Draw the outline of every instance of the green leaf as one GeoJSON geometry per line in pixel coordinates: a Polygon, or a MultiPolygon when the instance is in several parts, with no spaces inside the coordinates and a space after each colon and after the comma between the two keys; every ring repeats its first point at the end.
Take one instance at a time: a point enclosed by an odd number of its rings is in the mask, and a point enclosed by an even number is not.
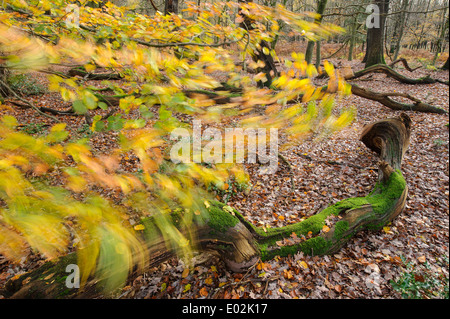
{"type": "Polygon", "coordinates": [[[148,107],[145,105],[140,105],[139,110],[139,111],[144,118],[152,118],[154,116],[153,112],[149,111],[148,107]]]}
{"type": "Polygon", "coordinates": [[[159,110],[160,121],[161,119],[162,121],[167,119],[171,117],[172,116],[172,112],[167,110],[165,106],[161,106],[159,110]]]}
{"type": "Polygon", "coordinates": [[[108,124],[107,129],[109,130],[118,131],[122,129],[125,123],[125,120],[119,115],[115,116],[112,116],[108,118],[108,124]]]}
{"type": "Polygon", "coordinates": [[[98,99],[90,91],[86,91],[84,92],[83,101],[84,103],[88,109],[94,109],[97,107],[97,103],[98,99]]]}
{"type": "Polygon", "coordinates": [[[72,105],[73,108],[76,113],[81,114],[85,114],[87,111],[87,109],[83,101],[79,100],[75,100],[72,105]]]}

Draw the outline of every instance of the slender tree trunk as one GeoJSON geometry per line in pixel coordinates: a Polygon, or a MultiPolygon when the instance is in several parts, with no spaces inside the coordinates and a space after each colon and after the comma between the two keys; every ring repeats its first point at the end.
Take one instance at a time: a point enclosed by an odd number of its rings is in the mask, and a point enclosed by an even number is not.
{"type": "Polygon", "coordinates": [[[409,2],[408,0],[403,0],[402,7],[402,11],[403,11],[400,16],[399,24],[399,28],[397,37],[394,50],[394,54],[393,61],[397,60],[399,52],[401,46],[401,42],[403,35],[407,18],[407,14],[405,11],[407,10],[409,2]]]}
{"type": "Polygon", "coordinates": [[[321,59],[321,43],[320,41],[316,41],[316,58],[315,65],[316,69],[318,69],[320,65],[321,59]]]}
{"type": "MultiPolygon", "coordinates": [[[[418,47],[421,42],[422,42],[422,38],[424,37],[424,33],[425,23],[423,23],[422,26],[418,41],[418,47]]],[[[428,12],[430,5],[432,0],[428,0],[427,5],[425,12],[428,12]]],[[[422,21],[427,21],[427,13],[425,13],[423,18],[424,20],[422,21]]],[[[425,48],[426,49],[427,49],[426,45],[425,48]]]]}
{"type": "Polygon", "coordinates": [[[443,18],[441,26],[440,34],[436,44],[436,51],[433,60],[432,64],[435,65],[437,59],[440,53],[442,48],[442,44],[443,44],[445,40],[445,36],[446,32],[449,27],[449,23],[448,14],[446,17],[446,12],[447,10],[446,9],[443,13],[443,18]]]}
{"type": "Polygon", "coordinates": [[[353,52],[356,38],[357,20],[356,15],[352,20],[351,30],[350,39],[349,49],[348,56],[348,61],[352,61],[353,57],[353,52]]]}
{"type": "MultiPolygon", "coordinates": [[[[257,84],[259,88],[266,87],[271,87],[274,78],[278,76],[278,72],[276,67],[275,62],[270,52],[272,50],[270,44],[263,40],[259,42],[259,48],[255,49],[252,53],[252,59],[256,62],[260,61],[264,62],[264,66],[257,69],[257,73],[264,73],[266,79],[263,81],[258,81],[257,84]]],[[[243,16],[243,20],[239,26],[244,29],[248,32],[254,29],[252,25],[253,20],[239,9],[239,15],[243,16]]],[[[244,0],[239,0],[239,2],[243,3],[247,3],[250,1],[244,0]]]]}
{"type": "MultiPolygon", "coordinates": [[[[318,2],[317,9],[316,13],[319,15],[315,20],[315,24],[320,24],[322,20],[322,16],[325,10],[327,2],[327,0],[319,0],[318,2]]],[[[309,40],[305,54],[305,59],[308,64],[310,64],[312,60],[314,45],[315,45],[315,41],[309,40]]]]}

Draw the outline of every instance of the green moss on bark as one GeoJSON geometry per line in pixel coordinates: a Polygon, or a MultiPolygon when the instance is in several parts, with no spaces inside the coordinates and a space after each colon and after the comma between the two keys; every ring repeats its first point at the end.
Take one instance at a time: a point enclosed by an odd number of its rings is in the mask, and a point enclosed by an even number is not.
{"type": "MultiPolygon", "coordinates": [[[[209,213],[207,217],[207,224],[215,231],[222,233],[226,232],[230,228],[234,227],[238,222],[239,224],[239,219],[229,211],[228,211],[223,207],[229,207],[226,205],[217,201],[213,201],[208,208],[209,213]]],[[[231,210],[236,215],[236,211],[230,207],[229,210],[231,210]]]]}

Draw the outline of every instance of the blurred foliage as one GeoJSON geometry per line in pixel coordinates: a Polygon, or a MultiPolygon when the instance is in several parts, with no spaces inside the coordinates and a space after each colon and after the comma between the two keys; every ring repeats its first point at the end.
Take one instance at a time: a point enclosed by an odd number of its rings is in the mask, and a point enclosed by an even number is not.
{"type": "MultiPolygon", "coordinates": [[[[126,7],[118,7],[109,2],[101,8],[79,7],[80,27],[68,27],[66,6],[76,1],[32,1],[5,1],[0,12],[0,66],[15,71],[45,71],[53,64],[76,64],[90,72],[103,69],[120,74],[124,77],[120,88],[112,81],[104,81],[119,100],[119,111],[107,119],[94,115],[91,131],[115,130],[119,132],[119,147],[106,155],[94,155],[86,139],[72,141],[63,123],[54,124],[46,135],[32,136],[17,129],[17,119],[5,115],[0,122],[0,253],[15,262],[32,250],[54,259],[76,248],[83,284],[93,274],[107,279],[107,289],[113,289],[121,285],[134,267],[143,270],[150,259],[142,226],[132,228],[127,222],[127,213],[131,211],[142,217],[152,216],[168,243],[180,247],[184,256],[190,258],[193,230],[184,233],[179,229],[188,229],[196,215],[208,214],[204,201],[212,197],[206,190],[212,187],[226,191],[227,181],[234,180],[237,186],[246,183],[248,177],[240,164],[203,165],[199,163],[167,165],[163,154],[169,145],[168,138],[173,129],[186,126],[175,114],[187,114],[206,123],[219,122],[231,115],[240,115],[242,127],[276,128],[287,137],[286,146],[300,143],[307,137],[323,137],[348,125],[353,117],[353,110],[334,111],[335,99],[350,93],[349,87],[325,60],[324,71],[330,75],[327,89],[313,86],[312,79],[318,72],[312,65],[307,65],[302,54],[293,52],[291,58],[283,61],[288,69],[277,78],[272,89],[257,89],[252,81],[263,78],[265,74],[257,74],[253,79],[243,73],[233,60],[233,49],[221,44],[235,42],[244,57],[258,49],[261,40],[272,41],[279,32],[279,21],[288,24],[294,29],[312,39],[330,35],[341,30],[325,23],[320,26],[307,21],[308,15],[296,14],[279,5],[272,8],[251,3],[222,2],[204,3],[200,7],[191,2],[181,15],[141,15],[126,7]],[[217,73],[225,75],[229,86],[241,88],[242,95],[221,106],[202,95],[184,95],[185,90],[207,90],[222,86],[215,78],[217,73]],[[131,152],[140,160],[138,173],[125,173],[119,169],[120,159],[131,152]],[[247,31],[239,27],[239,7],[254,20],[255,29],[247,31]],[[185,214],[181,226],[172,224],[168,212],[180,206],[185,214]],[[102,194],[102,190],[114,190],[123,193],[121,205],[115,205],[102,194]],[[45,177],[61,174],[62,180],[57,186],[45,177]],[[137,108],[142,117],[130,119],[125,116],[137,108]],[[229,21],[226,27],[214,23],[216,17],[229,21]],[[150,109],[154,106],[158,109],[157,120],[149,122],[153,115],[150,109]],[[266,106],[263,113],[253,111],[262,106],[266,106]],[[297,102],[288,104],[294,98],[297,102]]],[[[77,77],[67,78],[53,74],[48,76],[50,91],[58,92],[64,101],[71,102],[76,113],[86,113],[99,108],[107,110],[112,107],[98,90],[77,77]]],[[[274,50],[266,52],[279,60],[274,50]]]]}

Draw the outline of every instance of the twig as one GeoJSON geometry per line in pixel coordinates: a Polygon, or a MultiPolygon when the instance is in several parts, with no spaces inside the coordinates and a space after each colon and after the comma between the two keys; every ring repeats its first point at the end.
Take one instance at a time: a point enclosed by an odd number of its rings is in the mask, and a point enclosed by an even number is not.
{"type": "Polygon", "coordinates": [[[260,282],[265,282],[265,288],[263,294],[263,295],[266,294],[268,287],[269,282],[280,279],[278,275],[265,279],[261,278],[254,278],[248,279],[244,281],[240,280],[241,281],[230,282],[222,286],[215,289],[214,292],[210,298],[211,299],[215,299],[215,297],[220,290],[223,289],[230,287],[230,286],[245,285],[249,283],[260,282]]]}
{"type": "Polygon", "coordinates": [[[32,103],[25,99],[24,99],[18,95],[15,91],[10,88],[9,85],[2,80],[0,78],[0,83],[11,91],[15,97],[16,98],[29,106],[33,109],[40,114],[53,120],[59,123],[61,121],[55,117],[51,115],[47,114],[43,112],[36,106],[32,103]]]}
{"type": "Polygon", "coordinates": [[[293,194],[295,191],[295,183],[293,170],[291,165],[290,164],[290,163],[282,154],[278,153],[278,158],[280,158],[288,167],[290,172],[291,180],[291,188],[293,194]]]}

